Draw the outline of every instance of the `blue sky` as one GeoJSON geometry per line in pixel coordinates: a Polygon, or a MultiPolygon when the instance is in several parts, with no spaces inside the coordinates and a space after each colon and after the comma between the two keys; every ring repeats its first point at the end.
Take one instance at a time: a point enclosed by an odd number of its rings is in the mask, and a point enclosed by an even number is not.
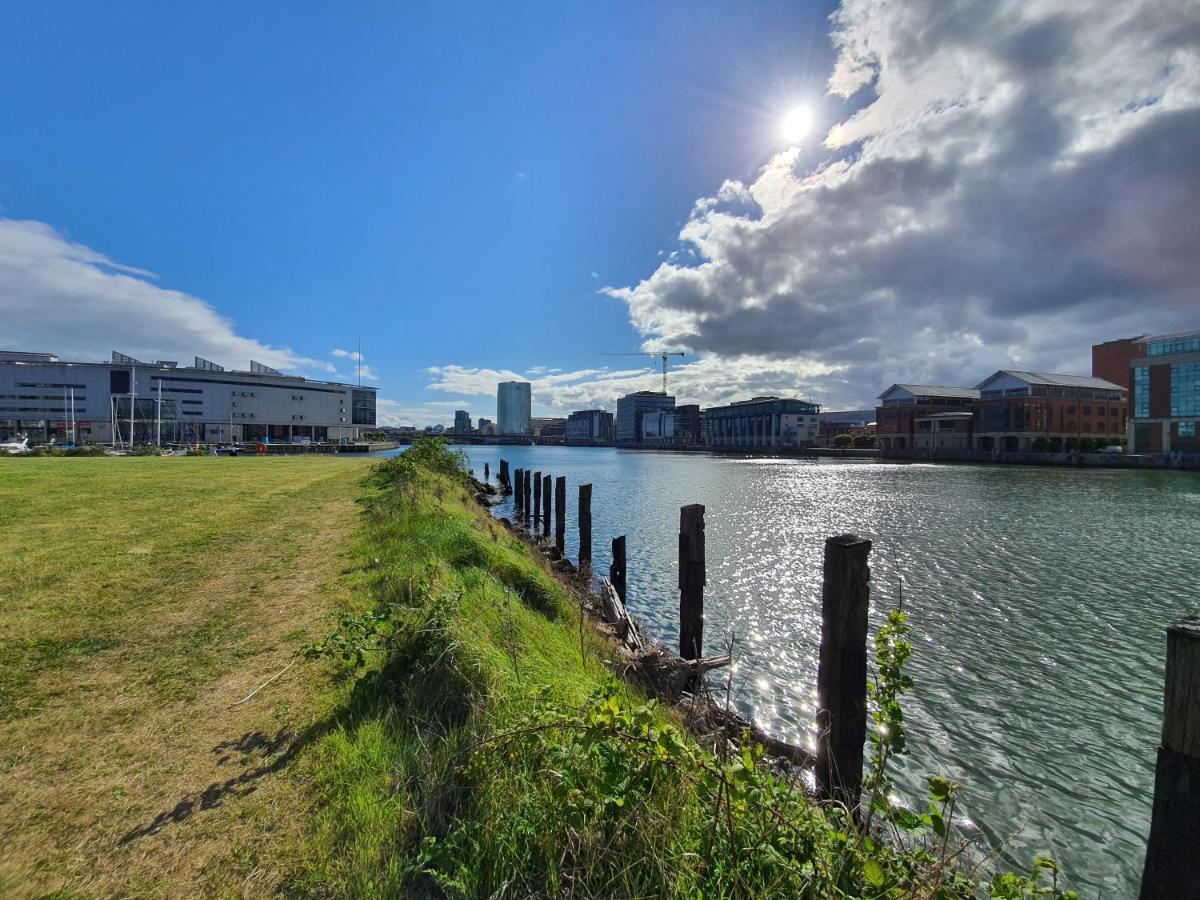
{"type": "MultiPolygon", "coordinates": [[[[1132,36],[1162,43],[1161,60],[1134,41],[1105,51],[1128,54],[1132,86],[1108,100],[1072,85],[1088,69],[1086,24],[1013,11],[1008,18],[871,11],[863,4],[835,3],[458,4],[7,4],[0,13],[0,122],[0,344],[99,358],[111,350],[187,360],[193,352],[244,367],[248,355],[320,378],[350,374],[358,339],[391,418],[445,422],[457,405],[490,416],[495,378],[530,375],[541,412],[560,412],[654,383],[638,361],[599,357],[600,352],[670,345],[694,351],[679,372],[679,398],[707,402],[764,390],[802,394],[834,406],[868,402],[890,379],[980,379],[1002,363],[1079,368],[1090,340],[1186,324],[1195,295],[1192,234],[1185,231],[1150,273],[1112,264],[1111,234],[1097,233],[1082,263],[1052,222],[1032,222],[1029,205],[977,215],[1016,166],[1010,156],[994,153],[983,167],[959,146],[1005,133],[1013,79],[1052,50],[1059,63],[1037,105],[1076,128],[1051,146],[1034,139],[1012,151],[1052,180],[1038,191],[1063,191],[1067,216],[1119,220],[1119,207],[1088,208],[1089,180],[1055,181],[1063,159],[1094,161],[1095,177],[1196,137],[1194,51],[1175,39],[1195,12],[1181,5],[1178,22],[1132,36]],[[910,220],[944,228],[950,204],[976,190],[964,225],[938,240],[878,250],[910,220]],[[815,109],[813,137],[793,151],[779,130],[783,114],[800,103],[815,109]],[[952,69],[970,51],[989,61],[1017,59],[1007,80],[952,69]],[[963,226],[994,249],[988,260],[956,246],[952,265],[936,259],[963,226]],[[885,321],[900,322],[903,346],[932,348],[938,357],[890,350],[885,321]],[[1028,242],[1029,228],[1041,225],[1054,254],[1028,242]],[[1026,274],[998,290],[994,279],[1025,268],[1026,274]],[[948,115],[954,108],[978,111],[978,122],[948,115]],[[1145,314],[1128,319],[1131,297],[1145,314]]],[[[1195,198],[1195,176],[1160,160],[1154,183],[1173,178],[1184,200],[1195,198]]],[[[1148,218],[1171,214],[1170,202],[1157,200],[1148,218]]]]}

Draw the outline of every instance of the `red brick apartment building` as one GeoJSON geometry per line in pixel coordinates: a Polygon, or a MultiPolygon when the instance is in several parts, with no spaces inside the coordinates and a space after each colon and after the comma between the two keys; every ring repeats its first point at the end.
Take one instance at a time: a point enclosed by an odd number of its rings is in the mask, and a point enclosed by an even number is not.
{"type": "Polygon", "coordinates": [[[970,416],[949,416],[934,418],[937,414],[970,412],[981,394],[977,389],[957,387],[913,384],[893,384],[878,397],[879,403],[876,409],[876,442],[881,449],[909,449],[940,446],[971,447],[972,422],[970,416]]]}
{"type": "Polygon", "coordinates": [[[1001,369],[978,385],[980,398],[976,406],[974,448],[980,450],[1019,451],[1073,449],[1083,439],[1103,439],[1118,443],[1125,438],[1128,390],[1117,383],[1096,377],[1035,373],[1001,369]]]}

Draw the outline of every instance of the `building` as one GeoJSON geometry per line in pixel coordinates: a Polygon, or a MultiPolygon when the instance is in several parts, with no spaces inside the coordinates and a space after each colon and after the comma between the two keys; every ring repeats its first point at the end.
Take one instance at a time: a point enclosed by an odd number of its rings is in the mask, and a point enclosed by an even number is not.
{"type": "Polygon", "coordinates": [[[974,424],[974,449],[1010,451],[1078,449],[1082,440],[1121,443],[1127,408],[1127,391],[1118,384],[1096,377],[1000,370],[976,386],[980,393],[974,424]]]}
{"type": "Polygon", "coordinates": [[[161,435],[162,443],[281,442],[305,441],[338,442],[358,439],[362,431],[376,427],[376,388],[312,380],[284,374],[252,360],[249,371],[229,370],[196,356],[193,366],[180,366],[174,361],[143,362],[113,351],[111,363],[63,362],[51,354],[0,352],[0,438],[26,433],[33,442],[129,443],[131,426],[135,443],[153,443],[161,435]]]}
{"type": "Polygon", "coordinates": [[[917,419],[945,412],[972,412],[979,397],[979,390],[972,388],[916,384],[893,384],[878,396],[879,403],[875,411],[877,445],[882,449],[909,449],[913,447],[918,430],[917,419]]]}
{"type": "Polygon", "coordinates": [[[1132,398],[1132,368],[1134,359],[1145,356],[1147,335],[1142,335],[1138,337],[1119,339],[1092,346],[1092,376],[1103,379],[1123,387],[1130,392],[1127,396],[1132,398]]]}
{"type": "Polygon", "coordinates": [[[955,412],[941,412],[916,416],[914,420],[916,429],[910,444],[912,448],[921,450],[946,449],[956,449],[967,450],[972,449],[975,423],[975,413],[969,409],[955,412]]]}
{"type": "Polygon", "coordinates": [[[614,428],[615,442],[619,444],[639,444],[642,432],[642,419],[645,414],[674,408],[675,398],[663,392],[649,391],[639,391],[622,397],[618,400],[614,428]]]}
{"type": "Polygon", "coordinates": [[[641,421],[641,431],[639,437],[639,443],[648,446],[669,447],[675,442],[676,430],[676,418],[674,409],[660,409],[643,413],[641,421]]]}
{"type": "Polygon", "coordinates": [[[675,407],[673,413],[674,417],[673,426],[673,442],[678,446],[696,447],[703,445],[703,433],[702,414],[698,404],[686,404],[675,407]]]}
{"type": "Polygon", "coordinates": [[[1144,338],[1140,355],[1131,360],[1132,400],[1128,450],[1132,453],[1167,453],[1171,452],[1200,453],[1200,438],[1197,433],[1200,416],[1200,331],[1144,338]]]}
{"type": "Polygon", "coordinates": [[[724,406],[706,408],[705,413],[705,430],[706,446],[716,449],[765,449],[783,447],[815,447],[818,427],[819,405],[796,399],[773,397],[757,397],[724,406]]]}
{"type": "Polygon", "coordinates": [[[455,434],[471,434],[473,430],[471,417],[469,411],[463,410],[456,410],[453,430],[455,434]]]}
{"type": "Polygon", "coordinates": [[[480,417],[478,421],[477,433],[481,435],[489,436],[494,434],[494,426],[492,420],[486,418],[480,417]]]}
{"type": "Polygon", "coordinates": [[[549,438],[557,437],[562,438],[565,432],[566,419],[559,417],[536,417],[531,419],[531,434],[538,437],[549,438]]]}
{"type": "Polygon", "coordinates": [[[567,417],[564,438],[567,443],[578,444],[612,443],[613,438],[613,414],[601,409],[575,411],[567,417]]]}
{"type": "Polygon", "coordinates": [[[834,446],[834,438],[844,434],[853,436],[866,435],[873,439],[875,432],[875,411],[871,409],[828,412],[822,412],[819,417],[817,447],[827,447],[834,446]]]}
{"type": "Polygon", "coordinates": [[[499,383],[497,393],[497,432],[502,435],[527,435],[531,433],[531,385],[526,382],[513,382],[499,383]]]}

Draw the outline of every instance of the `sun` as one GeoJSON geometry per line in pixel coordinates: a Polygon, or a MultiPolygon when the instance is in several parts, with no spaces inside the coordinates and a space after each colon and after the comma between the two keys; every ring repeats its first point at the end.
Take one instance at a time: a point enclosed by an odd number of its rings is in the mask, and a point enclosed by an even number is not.
{"type": "Polygon", "coordinates": [[[811,129],[813,124],[813,112],[808,106],[798,106],[790,110],[784,117],[781,126],[782,137],[790,143],[795,144],[801,141],[811,129]]]}

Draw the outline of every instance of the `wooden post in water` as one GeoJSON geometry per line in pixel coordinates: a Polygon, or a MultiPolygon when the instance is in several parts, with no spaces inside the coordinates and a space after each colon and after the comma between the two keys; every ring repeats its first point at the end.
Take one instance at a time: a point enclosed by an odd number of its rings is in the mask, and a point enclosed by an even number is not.
{"type": "Polygon", "coordinates": [[[486,461],[484,464],[484,482],[487,483],[490,479],[490,470],[489,465],[486,461]]]}
{"type": "Polygon", "coordinates": [[[551,475],[545,475],[543,479],[542,494],[543,505],[542,510],[542,518],[543,536],[549,538],[551,527],[552,480],[551,475]]]}
{"type": "Polygon", "coordinates": [[[626,604],[626,540],[625,535],[612,539],[611,547],[612,553],[612,560],[609,572],[609,579],[623,604],[626,604]]]}
{"type": "Polygon", "coordinates": [[[703,648],[703,595],[705,583],[705,562],[704,505],[693,504],[681,507],[679,539],[679,588],[680,592],[679,623],[680,656],[684,659],[700,659],[703,648]]]}
{"type": "Polygon", "coordinates": [[[520,518],[523,504],[523,471],[520,467],[515,470],[515,480],[514,503],[515,518],[520,518]]]}
{"type": "Polygon", "coordinates": [[[578,555],[580,567],[586,565],[590,567],[592,559],[592,532],[591,511],[592,485],[588,483],[579,485],[578,515],[579,545],[578,555]]]}
{"type": "Polygon", "coordinates": [[[1157,758],[1151,823],[1140,893],[1141,900],[1156,900],[1160,898],[1200,898],[1200,793],[1200,616],[1189,616],[1168,628],[1165,676],[1163,728],[1157,758]]]}
{"type": "Polygon", "coordinates": [[[825,542],[822,596],[822,626],[817,685],[817,759],[815,769],[816,788],[819,799],[841,802],[852,811],[856,810],[860,801],[867,716],[867,641],[869,594],[869,554],[873,544],[852,534],[829,537],[825,542]]]}
{"type": "Polygon", "coordinates": [[[531,491],[532,487],[530,473],[526,471],[523,478],[523,485],[524,493],[523,508],[524,516],[527,525],[531,515],[530,503],[531,501],[531,491]]]}
{"type": "Polygon", "coordinates": [[[506,491],[511,491],[511,487],[508,461],[502,458],[499,463],[499,468],[498,479],[500,483],[506,491]]]}
{"type": "Polygon", "coordinates": [[[540,517],[542,486],[542,473],[539,471],[534,473],[533,488],[533,517],[535,524],[535,532],[536,530],[536,524],[540,517]]]}
{"type": "Polygon", "coordinates": [[[555,546],[560,559],[565,555],[566,492],[566,476],[558,476],[555,481],[555,546]]]}

